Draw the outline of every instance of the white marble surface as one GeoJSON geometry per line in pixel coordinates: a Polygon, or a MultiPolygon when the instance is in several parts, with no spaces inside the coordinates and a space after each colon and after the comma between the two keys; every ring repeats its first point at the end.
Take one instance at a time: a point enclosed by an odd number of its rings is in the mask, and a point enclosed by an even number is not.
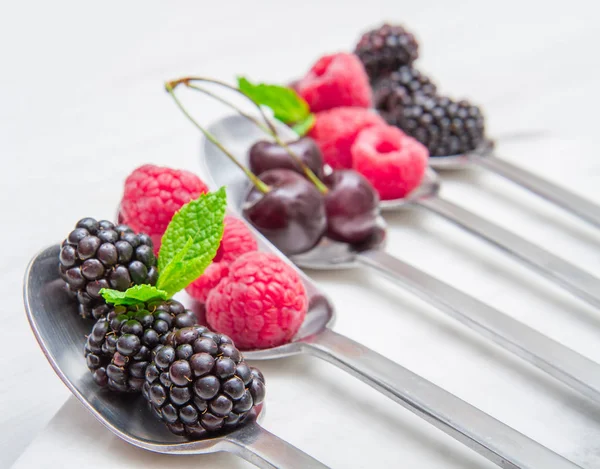
{"type": "MultiPolygon", "coordinates": [[[[256,79],[285,80],[302,72],[322,53],[350,49],[360,31],[385,19],[407,24],[422,41],[420,66],[443,83],[442,90],[470,97],[485,108],[491,136],[527,133],[529,139],[499,141],[500,154],[599,202],[600,165],[597,142],[600,66],[597,51],[597,7],[592,1],[522,1],[486,2],[478,0],[349,1],[161,2],[156,0],[94,3],[59,0],[0,2],[0,156],[3,166],[0,194],[3,201],[0,240],[3,352],[0,356],[0,467],[9,467],[33,440],[14,467],[82,467],[93,453],[97,467],[165,467],[172,459],[135,450],[113,437],[72,400],[45,426],[69,396],[44,359],[27,327],[21,300],[21,282],[26,263],[37,250],[62,238],[79,216],[113,217],[125,176],[136,166],[148,162],[198,170],[198,136],[161,90],[163,80],[194,72],[229,79],[242,72],[256,79]]],[[[484,341],[428,306],[371,274],[356,272],[312,273],[332,297],[340,313],[337,330],[390,357],[587,468],[600,467],[600,409],[582,397],[484,341]]],[[[329,365],[308,357],[261,364],[268,381],[268,413],[263,425],[333,467],[404,467],[435,468],[486,467],[488,463],[362,384],[329,365]]],[[[599,362],[600,314],[489,247],[432,215],[415,212],[386,216],[391,228],[390,251],[486,301],[599,362]]],[[[495,176],[476,172],[447,175],[443,194],[543,245],[600,276],[600,233],[495,176]]],[[[177,459],[178,467],[245,467],[243,463],[227,455],[177,459]]],[[[222,110],[206,101],[196,109],[206,123],[222,110]]]]}

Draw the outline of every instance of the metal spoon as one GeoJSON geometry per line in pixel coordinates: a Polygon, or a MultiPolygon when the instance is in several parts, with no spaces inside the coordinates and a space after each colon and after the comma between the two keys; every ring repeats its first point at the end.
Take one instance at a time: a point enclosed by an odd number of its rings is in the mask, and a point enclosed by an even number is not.
{"type": "Polygon", "coordinates": [[[43,251],[32,260],[25,275],[24,292],[24,301],[30,325],[42,350],[56,373],[70,390],[99,421],[118,437],[135,446],[158,453],[179,454],[201,454],[225,451],[233,453],[259,467],[267,469],[287,468],[302,469],[307,468],[322,469],[328,467],[259,426],[257,422],[262,406],[251,415],[246,423],[232,432],[213,438],[196,441],[189,441],[173,434],[146,408],[143,397],[135,395],[118,395],[99,389],[93,381],[85,363],[83,352],[86,334],[90,332],[92,323],[79,317],[75,306],[64,290],[63,283],[57,275],[57,261],[60,247],[56,245],[43,251]]]}
{"type": "MultiPolygon", "coordinates": [[[[600,403],[600,365],[482,302],[388,254],[383,250],[386,230],[382,229],[382,238],[365,250],[355,251],[347,244],[334,242],[325,239],[312,251],[292,257],[293,262],[302,267],[326,270],[367,266],[388,277],[474,330],[585,395],[600,403]]],[[[215,186],[226,186],[231,203],[230,208],[239,211],[247,190],[248,184],[243,174],[209,142],[205,141],[203,148],[206,172],[213,180],[215,186]]],[[[209,131],[243,162],[247,156],[248,148],[264,135],[245,119],[232,116],[218,121],[209,127],[209,131]]],[[[425,183],[411,195],[419,201],[420,194],[433,192],[427,187],[432,183],[428,178],[425,183]]]]}
{"type": "Polygon", "coordinates": [[[543,198],[561,207],[567,211],[600,228],[600,207],[586,199],[577,195],[570,191],[506,161],[496,156],[493,151],[493,142],[488,140],[476,150],[467,154],[441,157],[432,157],[429,161],[431,167],[438,169],[463,169],[468,166],[476,166],[484,168],[508,179],[537,194],[543,198]]]}
{"type": "MultiPolygon", "coordinates": [[[[600,280],[582,269],[497,225],[439,196],[440,180],[433,170],[428,170],[422,184],[405,198],[392,200],[382,201],[380,207],[382,211],[402,209],[408,206],[418,206],[437,214],[456,224],[505,251],[586,302],[600,308],[600,280]]],[[[238,115],[232,115],[219,120],[212,124],[209,130],[243,162],[247,161],[248,148],[258,140],[265,139],[265,134],[246,118],[238,115]]],[[[219,184],[235,187],[236,192],[245,193],[247,182],[234,167],[231,163],[225,161],[210,142],[206,142],[205,149],[209,169],[219,184]]],[[[291,129],[274,120],[273,124],[282,138],[298,138],[291,129]]]]}

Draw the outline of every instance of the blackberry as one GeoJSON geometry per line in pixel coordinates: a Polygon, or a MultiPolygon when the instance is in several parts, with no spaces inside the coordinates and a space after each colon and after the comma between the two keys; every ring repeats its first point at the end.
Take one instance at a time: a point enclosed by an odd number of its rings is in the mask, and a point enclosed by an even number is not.
{"type": "Polygon", "coordinates": [[[172,329],[187,327],[196,323],[196,319],[192,312],[186,310],[182,304],[174,300],[164,301],[158,300],[133,306],[116,306],[108,312],[107,316],[99,319],[95,324],[86,342],[84,352],[88,367],[92,373],[94,381],[100,386],[116,391],[131,392],[140,391],[144,382],[145,371],[151,359],[152,349],[161,344],[172,329]]]}
{"type": "Polygon", "coordinates": [[[116,226],[107,220],[97,221],[92,218],[84,218],[78,222],[75,228],[63,242],[59,257],[59,273],[67,285],[68,290],[76,296],[79,303],[79,313],[86,318],[93,317],[97,319],[105,315],[109,309],[98,292],[103,288],[110,288],[123,291],[135,284],[156,284],[158,274],[152,241],[148,235],[136,234],[126,225],[121,224],[116,226]]]}
{"type": "Polygon", "coordinates": [[[201,438],[212,432],[235,427],[243,422],[254,407],[263,401],[265,394],[264,377],[260,371],[247,365],[242,356],[229,337],[211,332],[204,326],[194,326],[180,329],[169,334],[164,345],[154,348],[152,361],[147,368],[142,393],[156,416],[163,421],[172,432],[178,435],[185,435],[196,439],[201,438]]]}
{"type": "Polygon", "coordinates": [[[400,105],[407,104],[405,98],[414,96],[416,94],[421,94],[429,96],[435,96],[437,88],[435,84],[425,75],[416,69],[410,66],[403,66],[398,69],[376,83],[374,87],[374,104],[375,108],[383,112],[388,112],[392,111],[400,105]]]}
{"type": "Polygon", "coordinates": [[[363,64],[370,79],[374,82],[392,72],[402,66],[411,64],[418,58],[418,44],[414,36],[401,26],[385,24],[379,28],[368,32],[363,35],[356,46],[354,53],[357,55],[363,64]]]}
{"type": "Polygon", "coordinates": [[[397,126],[409,135],[415,138],[427,147],[431,156],[446,156],[455,155],[475,150],[479,144],[483,142],[485,131],[484,118],[479,108],[466,100],[456,101],[446,97],[434,95],[430,96],[420,93],[410,96],[405,90],[396,90],[394,100],[395,106],[381,111],[381,115],[389,124],[397,126]]]}

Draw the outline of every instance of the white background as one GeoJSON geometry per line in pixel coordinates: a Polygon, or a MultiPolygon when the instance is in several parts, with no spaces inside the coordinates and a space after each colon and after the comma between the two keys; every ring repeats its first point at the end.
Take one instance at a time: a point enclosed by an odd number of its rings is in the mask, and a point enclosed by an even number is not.
{"type": "MultiPolygon", "coordinates": [[[[300,74],[322,53],[351,49],[360,32],[386,19],[407,25],[421,40],[420,68],[440,81],[442,91],[458,97],[467,96],[485,108],[490,136],[497,136],[501,155],[599,202],[600,163],[597,139],[600,107],[597,8],[592,1],[449,1],[439,0],[386,1],[178,1],[81,2],[60,0],[0,3],[0,193],[2,202],[0,294],[2,335],[0,359],[0,467],[8,467],[45,426],[69,396],[44,359],[27,327],[21,299],[22,277],[27,261],[40,249],[62,239],[80,217],[112,218],[120,198],[123,180],[134,167],[149,162],[198,171],[199,137],[162,90],[162,81],[186,74],[203,74],[230,80],[238,74],[268,81],[284,81],[300,74]]],[[[332,297],[340,315],[335,329],[385,354],[583,466],[600,467],[600,408],[481,339],[416,299],[367,272],[311,273],[332,297]]],[[[344,373],[309,357],[262,364],[268,383],[268,414],[263,425],[333,467],[485,467],[487,462],[344,373]]],[[[390,225],[390,251],[501,309],[599,362],[600,314],[492,249],[433,215],[413,211],[386,217],[390,225]]],[[[447,174],[442,194],[506,226],[600,276],[600,233],[495,176],[474,172],[447,174]]],[[[117,441],[72,400],[18,462],[19,468],[38,467],[83,465],[96,448],[96,467],[163,467],[173,460],[144,453],[117,441]]],[[[178,458],[179,467],[245,466],[230,456],[178,458]]],[[[206,124],[221,110],[205,100],[195,108],[206,124]]]]}

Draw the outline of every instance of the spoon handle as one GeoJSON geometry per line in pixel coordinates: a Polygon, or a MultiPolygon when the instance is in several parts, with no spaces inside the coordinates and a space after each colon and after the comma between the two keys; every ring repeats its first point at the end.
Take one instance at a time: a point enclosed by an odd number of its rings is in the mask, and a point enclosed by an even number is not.
{"type": "Polygon", "coordinates": [[[497,225],[451,202],[436,196],[415,201],[414,203],[444,217],[454,223],[497,246],[535,269],[540,273],[569,291],[576,296],[596,307],[600,307],[600,280],[578,267],[497,225]]]}
{"type": "Polygon", "coordinates": [[[600,365],[507,315],[400,260],[380,250],[374,250],[362,253],[356,257],[359,262],[380,272],[409,290],[427,302],[448,314],[473,330],[556,378],[577,391],[600,403],[600,365]]]}
{"type": "Polygon", "coordinates": [[[235,454],[262,469],[327,469],[328,467],[289,443],[264,429],[255,422],[244,425],[240,430],[238,430],[225,437],[227,444],[226,450],[235,454]]]}
{"type": "Polygon", "coordinates": [[[501,467],[513,469],[519,468],[572,469],[579,467],[573,463],[432,383],[381,355],[354,341],[329,329],[325,330],[301,343],[303,350],[327,361],[350,373],[400,404],[433,425],[501,467]]]}
{"type": "Polygon", "coordinates": [[[471,159],[473,163],[485,168],[514,182],[537,194],[543,198],[559,206],[586,221],[600,228],[600,206],[589,201],[560,186],[553,183],[493,155],[484,157],[471,159]]]}

